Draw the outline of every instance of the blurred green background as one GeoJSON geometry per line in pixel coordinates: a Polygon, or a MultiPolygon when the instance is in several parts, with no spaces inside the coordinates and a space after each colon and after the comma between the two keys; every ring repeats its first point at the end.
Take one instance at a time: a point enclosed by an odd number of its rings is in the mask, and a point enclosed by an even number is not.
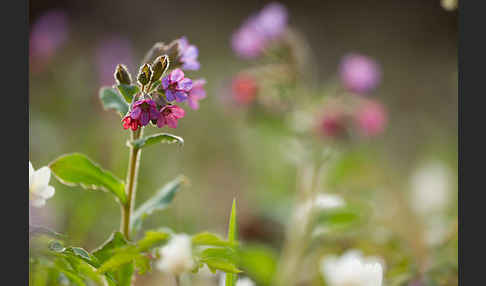
{"type": "MultiPolygon", "coordinates": [[[[104,1],[84,0],[54,1],[32,0],[30,4],[30,27],[46,12],[55,9],[64,11],[67,16],[67,40],[40,68],[31,61],[29,81],[29,158],[36,169],[47,164],[61,154],[73,152],[83,153],[124,179],[128,161],[127,131],[122,128],[118,114],[104,111],[98,99],[98,90],[102,84],[112,84],[100,67],[103,57],[119,54],[134,74],[145,52],[157,41],[169,42],[184,35],[199,48],[200,70],[188,74],[207,79],[207,96],[198,111],[189,110],[177,129],[169,131],[186,139],[183,149],[173,145],[154,146],[143,151],[138,187],[137,202],[145,200],[167,181],[182,173],[190,179],[192,185],[180,192],[170,208],[153,216],[147,221],[146,228],[166,225],[180,232],[192,233],[206,229],[224,234],[233,197],[237,197],[241,238],[246,241],[262,241],[278,248],[283,238],[283,227],[295,190],[295,167],[282,156],[280,123],[269,119],[268,124],[250,120],[245,110],[226,104],[231,76],[250,64],[234,56],[230,46],[231,34],[249,14],[260,9],[267,1],[104,1]],[[105,44],[113,38],[114,44],[105,44]]],[[[323,86],[336,80],[336,72],[341,57],[348,52],[358,52],[374,57],[383,67],[383,81],[373,96],[382,101],[388,107],[389,121],[387,131],[382,136],[353,147],[342,160],[354,167],[335,179],[336,192],[345,189],[348,194],[370,188],[382,189],[374,200],[378,212],[385,211],[408,194],[410,174],[420,163],[429,159],[443,160],[457,175],[458,120],[457,69],[457,12],[444,11],[439,0],[375,1],[302,1],[282,1],[288,7],[291,26],[300,30],[309,42],[317,68],[318,84],[323,86]]],[[[69,236],[71,242],[90,250],[97,246],[119,227],[120,210],[109,193],[90,192],[64,186],[52,180],[57,192],[42,210],[33,210],[33,221],[50,227],[69,236]]],[[[457,208],[451,212],[457,216],[457,208]]]]}

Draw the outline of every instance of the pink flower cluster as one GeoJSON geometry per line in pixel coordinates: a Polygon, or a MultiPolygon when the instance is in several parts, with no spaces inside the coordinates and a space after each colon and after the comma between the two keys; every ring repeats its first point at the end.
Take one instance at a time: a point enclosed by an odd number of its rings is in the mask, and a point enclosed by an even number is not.
{"type": "Polygon", "coordinates": [[[185,76],[184,72],[180,69],[174,69],[166,76],[162,78],[160,86],[165,96],[162,104],[157,103],[146,95],[146,98],[134,102],[129,113],[122,120],[124,129],[131,129],[135,131],[140,127],[146,126],[151,122],[160,128],[167,126],[173,128],[177,128],[178,123],[178,119],[182,118],[186,115],[184,109],[172,103],[173,101],[180,102],[188,101],[188,106],[195,110],[199,108],[199,101],[207,96],[204,87],[206,82],[203,78],[193,81],[185,76]]]}

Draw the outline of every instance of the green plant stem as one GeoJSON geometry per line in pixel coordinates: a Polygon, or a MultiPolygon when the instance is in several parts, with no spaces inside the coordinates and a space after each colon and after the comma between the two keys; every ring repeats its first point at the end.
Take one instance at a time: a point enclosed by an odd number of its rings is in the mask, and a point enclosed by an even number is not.
{"type": "MultiPolygon", "coordinates": [[[[133,210],[135,200],[136,188],[137,177],[138,173],[140,156],[141,149],[130,145],[130,150],[128,170],[127,174],[126,183],[126,188],[125,192],[127,196],[127,201],[122,207],[122,212],[121,231],[127,240],[130,240],[130,221],[133,210]]],[[[133,141],[139,139],[142,135],[144,129],[140,128],[135,131],[131,131],[131,140],[133,141]]]]}

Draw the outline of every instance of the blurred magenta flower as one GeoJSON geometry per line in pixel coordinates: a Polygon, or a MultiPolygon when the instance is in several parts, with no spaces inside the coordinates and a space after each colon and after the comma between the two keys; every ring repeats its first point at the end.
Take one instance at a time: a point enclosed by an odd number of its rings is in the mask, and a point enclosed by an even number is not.
{"type": "Polygon", "coordinates": [[[366,94],[377,87],[381,80],[381,69],[377,62],[370,58],[359,54],[349,54],[342,58],[339,68],[339,75],[342,83],[347,90],[360,94],[366,94]]]}
{"type": "Polygon", "coordinates": [[[187,70],[197,70],[200,68],[200,64],[198,60],[198,48],[194,45],[190,45],[186,37],[184,36],[178,40],[179,46],[179,59],[182,64],[182,69],[187,70]]]}
{"type": "Polygon", "coordinates": [[[188,106],[195,110],[199,109],[199,100],[200,100],[206,97],[206,92],[204,89],[204,85],[206,84],[206,80],[202,79],[198,79],[194,81],[193,80],[193,85],[191,90],[188,95],[188,106]]]}
{"type": "Polygon", "coordinates": [[[184,117],[185,113],[185,111],[180,107],[176,105],[167,105],[163,107],[162,107],[160,111],[161,116],[159,118],[157,122],[157,127],[161,128],[166,125],[167,125],[172,128],[177,128],[178,119],[184,117]]]}
{"type": "Polygon", "coordinates": [[[134,54],[131,41],[121,36],[114,35],[101,41],[96,48],[96,64],[99,80],[101,85],[112,85],[114,80],[113,74],[118,64],[123,64],[127,66],[129,70],[134,71],[134,54]]]}
{"type": "Polygon", "coordinates": [[[258,87],[256,80],[252,77],[248,75],[242,74],[238,74],[240,75],[235,76],[232,82],[231,88],[234,99],[237,103],[245,105],[250,103],[256,98],[258,87]]]}
{"type": "Polygon", "coordinates": [[[236,32],[232,35],[231,44],[233,49],[237,55],[243,58],[249,59],[258,57],[269,44],[271,41],[280,37],[287,27],[288,16],[287,9],[280,3],[273,2],[267,5],[258,13],[250,16],[236,32]]]}
{"type": "Polygon", "coordinates": [[[165,91],[167,101],[172,101],[176,100],[178,102],[182,102],[188,99],[188,94],[191,90],[193,86],[193,83],[191,79],[185,77],[184,72],[180,69],[175,69],[168,75],[163,78],[161,82],[161,86],[165,91]]]}
{"type": "Polygon", "coordinates": [[[339,111],[335,112],[330,112],[322,116],[320,124],[320,130],[323,135],[328,137],[332,137],[336,138],[342,136],[346,129],[346,118],[345,114],[339,111]]]}
{"type": "Polygon", "coordinates": [[[366,136],[372,136],[377,135],[383,132],[387,124],[388,119],[387,117],[387,113],[384,106],[378,102],[370,101],[364,103],[359,109],[356,114],[356,119],[361,132],[366,136]]]}
{"type": "Polygon", "coordinates": [[[68,16],[63,10],[50,10],[39,17],[32,26],[30,36],[30,58],[35,62],[34,69],[37,70],[42,68],[44,64],[48,62],[59,48],[67,41],[69,34],[68,16]]]}

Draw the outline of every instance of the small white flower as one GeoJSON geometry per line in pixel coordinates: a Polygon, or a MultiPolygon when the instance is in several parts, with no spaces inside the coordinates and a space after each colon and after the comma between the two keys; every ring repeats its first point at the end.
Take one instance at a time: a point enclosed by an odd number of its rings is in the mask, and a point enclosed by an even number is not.
{"type": "Polygon", "coordinates": [[[450,179],[452,175],[451,171],[444,165],[438,162],[429,162],[416,170],[411,177],[411,201],[413,209],[420,214],[427,215],[443,210],[448,204],[451,198],[451,181],[450,179]]]}
{"type": "Polygon", "coordinates": [[[441,0],[441,5],[444,9],[448,11],[452,11],[456,9],[458,5],[458,0],[441,0]]]}
{"type": "Polygon", "coordinates": [[[339,257],[331,256],[326,257],[321,260],[321,273],[329,286],[381,286],[383,278],[383,267],[381,262],[378,258],[372,257],[363,257],[360,251],[354,250],[350,250],[339,257]]]}
{"type": "Polygon", "coordinates": [[[173,236],[167,244],[163,247],[160,250],[161,259],[157,262],[156,266],[159,270],[170,273],[175,275],[179,275],[185,272],[191,271],[195,264],[192,255],[192,250],[191,239],[189,235],[183,234],[178,234],[173,236]]]}
{"type": "MultiPolygon", "coordinates": [[[[247,277],[245,277],[238,279],[236,282],[236,286],[254,286],[256,285],[254,281],[247,277]]],[[[220,275],[219,286],[225,286],[226,282],[225,283],[226,276],[223,272],[221,276],[220,275]]]]}
{"type": "Polygon", "coordinates": [[[51,172],[48,167],[43,167],[37,170],[34,169],[30,161],[29,162],[29,186],[30,200],[33,206],[37,207],[41,207],[45,205],[46,200],[50,198],[54,195],[55,191],[54,187],[50,186],[49,183],[51,172]]]}
{"type": "Polygon", "coordinates": [[[310,215],[312,211],[319,210],[329,210],[345,206],[345,202],[340,196],[332,194],[318,194],[314,200],[309,200],[303,203],[298,207],[296,212],[296,216],[299,221],[306,219],[310,215]]]}

